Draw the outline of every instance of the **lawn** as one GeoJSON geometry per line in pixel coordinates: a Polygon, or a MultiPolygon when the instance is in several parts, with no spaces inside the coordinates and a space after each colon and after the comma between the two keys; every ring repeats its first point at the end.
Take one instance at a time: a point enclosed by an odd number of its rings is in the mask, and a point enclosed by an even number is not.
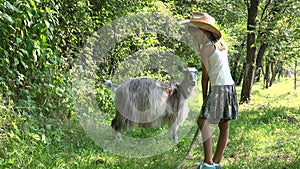
{"type": "MultiPolygon", "coordinates": [[[[143,153],[142,158],[129,158],[130,154],[135,151],[133,146],[131,150],[122,150],[113,152],[106,148],[101,147],[102,143],[88,136],[79,123],[78,119],[73,118],[66,122],[62,123],[55,121],[47,121],[43,128],[39,125],[29,127],[27,131],[19,131],[16,125],[13,129],[1,137],[0,154],[0,168],[56,168],[103,169],[139,169],[143,168],[150,169],[172,169],[176,167],[184,155],[190,144],[196,129],[195,120],[201,104],[201,97],[196,97],[191,101],[190,106],[191,111],[189,117],[179,133],[181,139],[178,144],[174,144],[170,141],[163,144],[159,142],[159,146],[147,146],[143,152],[153,152],[157,151],[157,153],[147,158],[143,153]]],[[[229,141],[222,163],[225,169],[260,168],[296,169],[300,167],[300,87],[299,85],[297,91],[293,90],[293,81],[290,79],[281,79],[268,89],[264,89],[261,83],[257,83],[253,88],[251,102],[252,103],[239,106],[240,111],[239,118],[231,122],[231,127],[229,141]]],[[[182,168],[190,169],[195,168],[203,158],[203,148],[199,138],[188,159],[182,168]]],[[[140,129],[124,133],[136,137],[149,137],[163,133],[168,129],[162,128],[163,129],[140,130],[140,129]]],[[[213,138],[215,147],[219,131],[215,130],[213,138]]],[[[241,87],[238,87],[238,94],[240,94],[241,87]]],[[[23,119],[26,124],[29,120],[23,119]]]]}

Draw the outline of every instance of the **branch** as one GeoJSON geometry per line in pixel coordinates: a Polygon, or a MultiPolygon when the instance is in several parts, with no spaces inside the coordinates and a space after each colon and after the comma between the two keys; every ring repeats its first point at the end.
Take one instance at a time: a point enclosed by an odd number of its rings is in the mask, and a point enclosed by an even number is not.
{"type": "Polygon", "coordinates": [[[249,0],[244,0],[244,1],[246,5],[248,10],[250,9],[249,0]]]}
{"type": "Polygon", "coordinates": [[[266,19],[267,15],[266,15],[264,19],[264,16],[266,11],[271,2],[271,0],[268,0],[268,1],[264,8],[262,12],[261,19],[262,20],[266,19]]]}
{"type": "MultiPolygon", "coordinates": [[[[288,4],[287,2],[286,5],[278,6],[281,4],[277,2],[276,1],[274,5],[267,15],[265,15],[265,18],[263,20],[267,19],[269,16],[269,20],[270,18],[271,20],[270,15],[273,15],[277,13],[282,12],[282,13],[286,11],[286,9],[292,4],[291,0],[288,4]]],[[[263,13],[265,12],[264,10],[263,13]]],[[[272,20],[273,22],[273,19],[272,20]]]]}
{"type": "Polygon", "coordinates": [[[287,3],[287,5],[283,8],[282,12],[284,13],[288,7],[292,4],[292,1],[289,2],[291,3],[287,3]]]}

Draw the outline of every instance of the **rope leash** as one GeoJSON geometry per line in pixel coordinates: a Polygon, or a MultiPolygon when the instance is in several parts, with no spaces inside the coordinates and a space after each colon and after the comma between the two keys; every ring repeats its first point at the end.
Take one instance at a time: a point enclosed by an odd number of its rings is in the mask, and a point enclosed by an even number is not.
{"type": "Polygon", "coordinates": [[[194,135],[194,137],[190,146],[186,154],[183,158],[179,164],[176,168],[176,169],[180,169],[181,167],[185,162],[187,160],[188,156],[190,153],[194,144],[196,141],[200,130],[199,127],[198,127],[194,135]]]}

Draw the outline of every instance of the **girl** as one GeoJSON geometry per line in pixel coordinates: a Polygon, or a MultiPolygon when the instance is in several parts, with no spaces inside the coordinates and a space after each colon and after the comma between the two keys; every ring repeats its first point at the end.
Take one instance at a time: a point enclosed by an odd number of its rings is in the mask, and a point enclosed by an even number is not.
{"type": "Polygon", "coordinates": [[[194,12],[191,19],[183,21],[183,23],[187,24],[187,29],[191,36],[192,36],[194,45],[201,57],[202,67],[202,85],[203,103],[200,115],[197,121],[198,126],[201,130],[204,149],[204,161],[196,168],[209,169],[222,168],[220,163],[227,143],[229,132],[229,120],[237,119],[238,115],[238,109],[237,96],[234,82],[230,73],[227,50],[225,43],[220,40],[221,34],[219,30],[214,27],[215,18],[205,13],[198,12],[194,12]],[[213,157],[212,146],[212,134],[210,131],[209,124],[218,124],[220,133],[216,150],[213,157]],[[207,95],[208,87],[208,81],[210,81],[210,89],[207,95]]]}

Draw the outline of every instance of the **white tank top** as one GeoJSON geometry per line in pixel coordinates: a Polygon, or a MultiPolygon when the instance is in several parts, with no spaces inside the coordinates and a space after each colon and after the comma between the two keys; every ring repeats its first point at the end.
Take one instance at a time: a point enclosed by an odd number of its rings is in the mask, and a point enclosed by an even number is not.
{"type": "Polygon", "coordinates": [[[217,47],[215,51],[208,59],[208,67],[207,69],[209,77],[211,84],[211,86],[226,85],[233,85],[234,83],[234,82],[231,75],[229,66],[228,61],[228,55],[227,50],[220,51],[217,47]]]}

